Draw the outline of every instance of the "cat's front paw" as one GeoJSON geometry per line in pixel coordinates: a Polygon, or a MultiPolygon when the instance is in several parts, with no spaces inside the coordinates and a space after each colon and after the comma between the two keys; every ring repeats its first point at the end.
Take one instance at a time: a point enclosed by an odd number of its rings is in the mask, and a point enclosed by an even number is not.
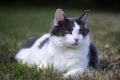
{"type": "Polygon", "coordinates": [[[80,69],[76,69],[69,71],[62,76],[65,78],[69,78],[70,77],[75,78],[76,77],[85,71],[85,69],[79,68],[80,69]]]}
{"type": "Polygon", "coordinates": [[[66,78],[75,78],[79,75],[77,74],[63,74],[63,77],[66,78]]]}
{"type": "Polygon", "coordinates": [[[73,77],[72,78],[76,77],[81,73],[79,72],[69,72],[65,74],[62,76],[65,78],[73,77]]]}
{"type": "Polygon", "coordinates": [[[74,76],[67,74],[63,74],[64,79],[65,78],[69,78],[74,76]]]}
{"type": "Polygon", "coordinates": [[[38,68],[39,70],[39,68],[42,69],[43,68],[44,69],[48,68],[48,64],[44,61],[42,61],[38,68]]]}

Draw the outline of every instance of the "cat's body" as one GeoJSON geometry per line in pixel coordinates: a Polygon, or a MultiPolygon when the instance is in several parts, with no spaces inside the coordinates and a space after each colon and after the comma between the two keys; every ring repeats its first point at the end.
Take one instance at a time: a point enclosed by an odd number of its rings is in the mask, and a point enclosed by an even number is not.
{"type": "Polygon", "coordinates": [[[86,22],[87,24],[88,11],[85,11],[81,17],[79,18],[66,18],[63,11],[59,9],[58,9],[55,14],[54,23],[53,22],[53,27],[50,32],[38,38],[29,40],[26,44],[22,46],[22,47],[15,56],[15,58],[18,62],[27,63],[29,67],[30,66],[36,65],[39,68],[45,68],[52,67],[53,69],[54,70],[60,72],[65,72],[64,77],[72,76],[73,77],[83,72],[87,69],[88,66],[93,66],[94,68],[98,68],[99,64],[99,60],[97,55],[97,51],[95,47],[91,41],[90,42],[89,33],[89,29],[87,29],[87,27],[86,22]]]}

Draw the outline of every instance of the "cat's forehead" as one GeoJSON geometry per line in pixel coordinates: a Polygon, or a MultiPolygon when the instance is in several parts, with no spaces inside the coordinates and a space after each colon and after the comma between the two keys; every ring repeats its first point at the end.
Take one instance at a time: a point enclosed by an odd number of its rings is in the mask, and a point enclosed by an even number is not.
{"type": "Polygon", "coordinates": [[[72,28],[76,26],[77,25],[78,27],[78,24],[80,28],[81,27],[85,24],[81,24],[83,23],[79,21],[78,18],[66,18],[66,20],[60,21],[58,25],[62,27],[65,28],[72,28]],[[65,27],[63,27],[63,26],[64,26],[65,27]]]}
{"type": "Polygon", "coordinates": [[[73,18],[69,17],[71,18],[66,18],[69,22],[73,23],[77,21],[77,18],[73,18]]]}
{"type": "Polygon", "coordinates": [[[74,23],[75,22],[79,25],[84,25],[84,23],[82,23],[82,20],[81,22],[79,18],[67,18],[70,22],[74,23]]]}

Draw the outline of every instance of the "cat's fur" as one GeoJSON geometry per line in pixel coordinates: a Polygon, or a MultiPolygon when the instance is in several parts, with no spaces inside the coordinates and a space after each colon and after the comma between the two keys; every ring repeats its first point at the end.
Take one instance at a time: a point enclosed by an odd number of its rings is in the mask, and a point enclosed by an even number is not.
{"type": "Polygon", "coordinates": [[[66,72],[62,75],[64,75],[64,77],[72,76],[73,77],[83,72],[87,69],[88,66],[91,66],[95,68],[98,68],[99,64],[99,61],[96,48],[95,47],[91,41],[89,37],[89,30],[87,27],[87,23],[89,12],[87,9],[79,18],[67,18],[64,13],[61,9],[57,9],[55,13],[55,15],[52,28],[49,33],[45,34],[41,37],[35,39],[31,39],[25,44],[22,47],[15,56],[15,58],[18,62],[27,63],[29,67],[30,66],[37,65],[38,68],[44,68],[53,67],[53,70],[60,72],[66,72]]]}

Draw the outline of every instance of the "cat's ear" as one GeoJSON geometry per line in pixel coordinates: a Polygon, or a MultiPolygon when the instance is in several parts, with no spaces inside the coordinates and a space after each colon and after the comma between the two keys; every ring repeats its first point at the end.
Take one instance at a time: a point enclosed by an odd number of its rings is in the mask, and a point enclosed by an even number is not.
{"type": "Polygon", "coordinates": [[[90,10],[85,10],[81,16],[79,18],[80,21],[85,24],[88,22],[88,18],[90,10]]]}
{"type": "Polygon", "coordinates": [[[58,22],[61,21],[65,20],[65,14],[63,10],[61,9],[57,9],[55,13],[54,20],[54,25],[58,25],[58,22]]]}

